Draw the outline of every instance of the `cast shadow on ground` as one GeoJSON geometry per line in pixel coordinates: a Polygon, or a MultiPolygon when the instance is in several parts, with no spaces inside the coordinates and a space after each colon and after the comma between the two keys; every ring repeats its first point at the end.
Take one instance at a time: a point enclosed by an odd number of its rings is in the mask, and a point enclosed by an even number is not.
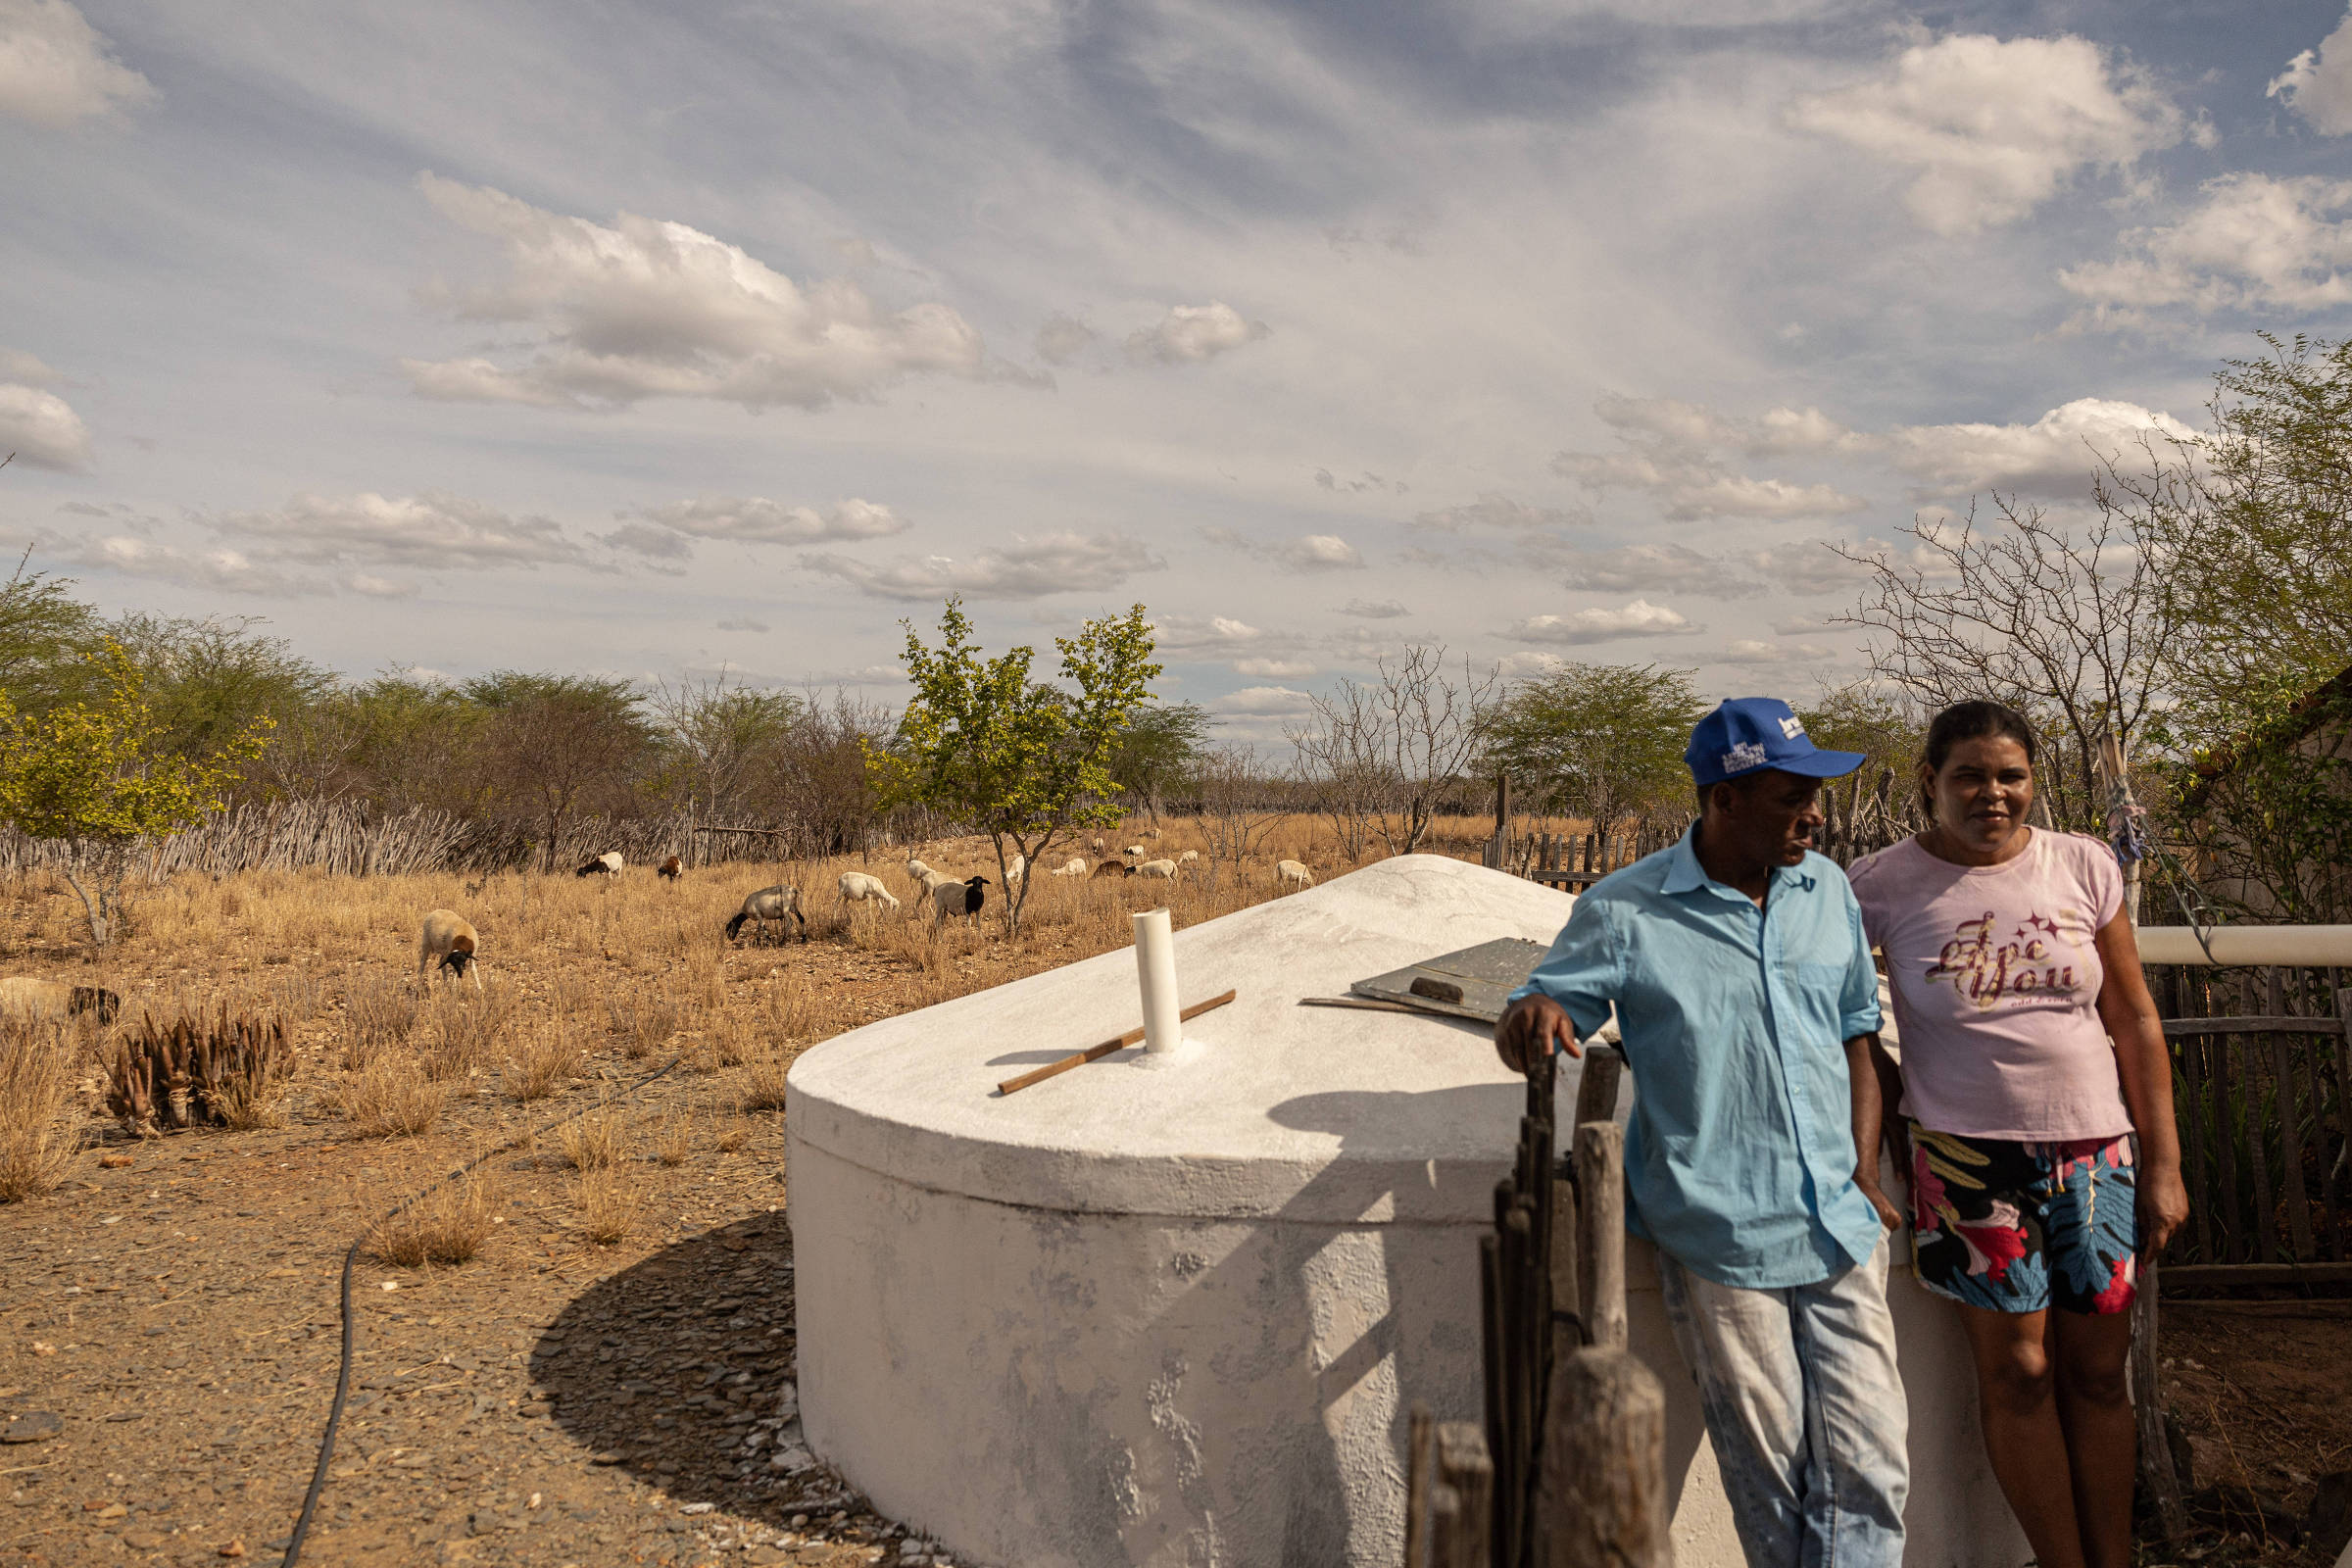
{"type": "Polygon", "coordinates": [[[792,1248],[784,1214],[780,1211],[756,1216],[693,1237],[593,1286],[569,1302],[532,1349],[529,1374],[560,1427],[594,1452],[596,1463],[617,1465],[682,1502],[710,1502],[734,1514],[778,1526],[833,1487],[819,1470],[788,1478],[768,1468],[774,1440],[747,1449],[744,1441],[779,1412],[779,1397],[795,1363],[792,1248]]]}

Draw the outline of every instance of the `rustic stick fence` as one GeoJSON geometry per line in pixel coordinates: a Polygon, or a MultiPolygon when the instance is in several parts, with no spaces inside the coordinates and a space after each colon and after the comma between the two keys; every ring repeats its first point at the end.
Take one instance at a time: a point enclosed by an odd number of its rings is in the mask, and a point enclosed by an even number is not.
{"type": "Polygon", "coordinates": [[[1664,1472],[1664,1393],[1654,1374],[1627,1350],[1623,1133],[1613,1120],[1622,1058],[1608,1047],[1587,1050],[1568,1158],[1554,1156],[1554,1064],[1548,1057],[1533,1065],[1512,1173],[1495,1187],[1495,1230],[1480,1243],[1486,1422],[1435,1422],[1416,1404],[1409,1422],[1405,1568],[1662,1568],[1671,1561],[1664,1472]]]}

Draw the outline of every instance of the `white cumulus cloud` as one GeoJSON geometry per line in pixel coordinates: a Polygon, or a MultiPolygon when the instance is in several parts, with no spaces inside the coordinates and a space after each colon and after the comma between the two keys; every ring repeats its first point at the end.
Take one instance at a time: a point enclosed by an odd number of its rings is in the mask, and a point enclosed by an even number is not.
{"type": "Polygon", "coordinates": [[[1594,608],[1564,614],[1542,614],[1519,621],[1509,629],[1508,635],[1522,642],[1572,645],[1593,644],[1626,638],[1655,635],[1688,635],[1701,630],[1674,610],[1638,598],[1619,609],[1594,608]]]}
{"type": "Polygon", "coordinates": [[[109,43],[69,0],[0,0],[0,115],[57,129],[141,104],[155,92],[147,77],[114,60],[109,43]]]}
{"type": "Polygon", "coordinates": [[[1817,663],[1836,658],[1836,651],[1823,645],[1810,643],[1777,643],[1751,639],[1737,639],[1728,644],[1718,656],[1719,662],[1746,665],[1817,663]]]}
{"type": "Polygon", "coordinates": [[[88,467],[92,454],[89,433],[82,419],[65,400],[44,387],[55,375],[33,356],[12,351],[0,351],[0,459],[14,451],[20,464],[63,470],[79,470],[88,467]]]}
{"type": "Polygon", "coordinates": [[[1273,658],[1247,658],[1232,662],[1231,667],[1238,674],[1252,677],[1278,679],[1306,677],[1316,673],[1317,667],[1312,662],[1298,659],[1273,658]]]}
{"type": "Polygon", "coordinates": [[[290,572],[234,549],[189,551],[156,541],[122,534],[68,541],[46,541],[60,558],[75,565],[224,592],[284,597],[328,594],[334,589],[330,579],[314,573],[290,572]]]}
{"type": "Polygon", "coordinates": [[[1228,304],[1214,302],[1201,306],[1175,306],[1153,326],[1134,332],[1127,341],[1127,351],[1134,360],[1170,364],[1202,363],[1270,333],[1264,322],[1250,321],[1228,304]]]}
{"type": "Polygon", "coordinates": [[[2201,314],[2226,309],[2313,309],[2352,303],[2352,182],[2314,175],[2281,178],[2236,172],[2204,182],[2200,203],[2174,223],[2130,229],[2121,236],[2122,256],[2060,271],[2060,284],[2094,307],[2091,323],[2132,324],[2150,309],[2181,305],[2201,314]]]}
{"type": "Polygon", "coordinates": [[[2282,74],[2268,84],[2268,95],[2278,98],[2316,130],[2327,135],[2352,134],[2352,10],[2316,49],[2305,49],[2292,60],[2282,74]]]}
{"type": "Polygon", "coordinates": [[[341,563],[396,565],[420,570],[525,568],[582,562],[587,553],[551,518],[514,515],[479,502],[437,491],[400,499],[364,491],[346,498],[305,494],[274,510],[220,513],[201,519],[217,532],[239,539],[256,559],[318,565],[341,563]]]}
{"type": "Polygon", "coordinates": [[[2144,438],[2158,442],[2193,436],[2191,428],[2170,415],[2121,401],[2082,397],[2048,412],[2030,424],[1958,423],[1895,428],[1886,437],[1896,466],[1941,492],[1974,491],[1989,487],[2045,495],[2082,493],[2099,457],[2119,454],[2144,438]]]}
{"type": "Polygon", "coordinates": [[[1161,568],[1166,564],[1134,538],[1110,533],[1088,535],[1064,532],[1030,538],[1016,535],[1005,545],[984,549],[963,560],[935,555],[876,565],[828,552],[801,556],[804,568],[845,581],[871,598],[922,600],[956,594],[978,600],[1028,600],[1061,592],[1105,590],[1116,586],[1133,573],[1161,568]]]}
{"type": "Polygon", "coordinates": [[[1307,693],[1281,686],[1253,686],[1236,691],[1214,701],[1213,707],[1219,711],[1251,716],[1287,716],[1303,714],[1311,710],[1311,699],[1307,693]]]}
{"type": "Polygon", "coordinates": [[[1906,49],[1872,80],[1796,100],[1788,115],[1797,127],[1839,138],[1877,157],[1919,170],[1905,202],[1918,221],[1938,234],[1962,234],[2024,218],[2086,168],[2124,168],[2146,153],[2177,145],[2188,131],[2184,116],[2146,75],[2082,36],[2002,39],[1983,34],[1955,34],[1906,49]]]}
{"type": "Polygon", "coordinates": [[[765,498],[708,496],[626,513],[627,525],[603,537],[607,543],[657,559],[684,559],[692,554],[692,539],[748,544],[811,544],[882,538],[904,532],[911,525],[886,506],[853,498],[821,513],[808,506],[782,504],[765,498]]]}
{"type": "Polygon", "coordinates": [[[425,197],[450,220],[500,243],[507,269],[501,283],[447,294],[446,303],[460,319],[519,325],[532,335],[527,349],[501,357],[401,362],[417,393],[435,398],[573,407],[618,407],[655,397],[708,398],[758,409],[781,405],[817,410],[839,399],[868,399],[906,376],[928,373],[978,376],[984,360],[980,335],[952,307],[934,302],[889,312],[847,279],[801,285],[741,249],[684,224],[622,214],[610,225],[545,211],[496,190],[443,179],[427,172],[417,182],[425,197]]]}

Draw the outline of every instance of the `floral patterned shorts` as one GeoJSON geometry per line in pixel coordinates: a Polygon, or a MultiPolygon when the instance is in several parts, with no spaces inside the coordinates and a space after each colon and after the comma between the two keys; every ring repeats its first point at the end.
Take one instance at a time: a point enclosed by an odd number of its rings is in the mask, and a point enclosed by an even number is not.
{"type": "Polygon", "coordinates": [[[2010,1314],[2057,1309],[2089,1316],[2124,1312],[2132,1304],[2136,1275],[2135,1184],[2130,1136],[2045,1144],[1969,1137],[1928,1130],[1912,1122],[1914,1241],[1917,1276],[1929,1290],[1968,1305],[2010,1314]]]}

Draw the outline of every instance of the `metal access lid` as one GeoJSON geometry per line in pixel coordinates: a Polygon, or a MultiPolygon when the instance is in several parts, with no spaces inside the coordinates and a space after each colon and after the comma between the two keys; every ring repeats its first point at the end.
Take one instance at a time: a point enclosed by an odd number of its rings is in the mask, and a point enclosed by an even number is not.
{"type": "Polygon", "coordinates": [[[1434,957],[1384,974],[1353,982],[1349,990],[1356,995],[1420,1009],[1494,1024],[1506,1008],[1509,993],[1521,985],[1547,950],[1544,943],[1505,937],[1434,957]],[[1430,981],[1418,993],[1413,989],[1415,980],[1430,981]],[[1459,1001],[1445,994],[1458,988],[1459,1001]]]}

